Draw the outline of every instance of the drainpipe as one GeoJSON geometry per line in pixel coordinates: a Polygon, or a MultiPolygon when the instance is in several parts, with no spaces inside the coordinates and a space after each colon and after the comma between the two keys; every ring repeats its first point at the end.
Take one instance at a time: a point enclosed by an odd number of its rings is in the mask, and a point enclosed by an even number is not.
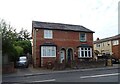
{"type": "Polygon", "coordinates": [[[36,66],[36,30],[34,28],[34,66],[36,66]]]}

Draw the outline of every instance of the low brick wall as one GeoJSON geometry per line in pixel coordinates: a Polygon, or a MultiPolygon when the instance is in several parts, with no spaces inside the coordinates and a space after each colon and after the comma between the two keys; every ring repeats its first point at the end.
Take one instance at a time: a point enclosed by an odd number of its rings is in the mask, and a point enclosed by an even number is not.
{"type": "Polygon", "coordinates": [[[78,69],[91,68],[104,67],[106,66],[106,60],[102,59],[103,60],[96,60],[98,61],[94,60],[82,60],[84,61],[78,60],[74,60],[70,62],[65,63],[67,62],[60,63],[56,61],[52,62],[50,61],[46,62],[45,66],[44,67],[44,68],[56,70],[63,70],[67,68],[73,68],[78,69]]]}
{"type": "Polygon", "coordinates": [[[91,68],[104,67],[106,66],[106,61],[104,60],[96,60],[98,61],[93,60],[91,61],[78,61],[78,62],[75,66],[78,68],[91,68]]]}
{"type": "Polygon", "coordinates": [[[62,70],[66,68],[65,64],[66,66],[66,63],[65,62],[61,63],[60,63],[56,61],[55,60],[53,70],[62,70]]]}
{"type": "Polygon", "coordinates": [[[8,73],[12,73],[15,72],[14,63],[12,62],[8,64],[3,64],[2,67],[2,73],[4,74],[8,73]]]}
{"type": "Polygon", "coordinates": [[[56,70],[62,70],[66,68],[71,68],[80,69],[91,68],[104,67],[106,66],[106,61],[104,60],[96,60],[98,61],[93,60],[89,60],[85,61],[86,60],[82,61],[81,60],[75,61],[76,60],[72,61],[69,63],[62,62],[64,63],[55,62],[51,68],[51,69],[56,70]]]}

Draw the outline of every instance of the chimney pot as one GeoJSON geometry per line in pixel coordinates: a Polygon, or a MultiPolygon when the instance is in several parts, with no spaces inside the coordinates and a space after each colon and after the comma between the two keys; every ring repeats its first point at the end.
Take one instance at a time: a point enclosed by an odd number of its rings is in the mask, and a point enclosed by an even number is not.
{"type": "Polygon", "coordinates": [[[97,42],[99,39],[100,38],[97,38],[97,42]]]}

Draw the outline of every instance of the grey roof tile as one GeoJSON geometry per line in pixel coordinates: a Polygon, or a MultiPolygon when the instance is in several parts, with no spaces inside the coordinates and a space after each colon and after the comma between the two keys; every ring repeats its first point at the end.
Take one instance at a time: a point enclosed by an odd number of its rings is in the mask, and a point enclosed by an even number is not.
{"type": "Polygon", "coordinates": [[[102,39],[100,39],[96,41],[94,41],[94,45],[96,43],[107,42],[105,41],[110,41],[118,39],[120,39],[120,34],[110,37],[102,39]]]}
{"type": "Polygon", "coordinates": [[[45,29],[49,29],[62,30],[75,31],[88,32],[94,33],[94,31],[91,31],[91,30],[84,27],[80,25],[73,25],[69,24],[55,23],[44,22],[36,21],[32,21],[32,24],[33,28],[45,29]]]}

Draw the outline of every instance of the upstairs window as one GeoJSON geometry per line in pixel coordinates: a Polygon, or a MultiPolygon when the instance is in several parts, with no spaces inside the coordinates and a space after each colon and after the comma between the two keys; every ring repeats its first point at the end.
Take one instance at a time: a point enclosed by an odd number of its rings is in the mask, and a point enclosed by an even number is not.
{"type": "Polygon", "coordinates": [[[80,41],[82,42],[86,41],[86,34],[84,33],[80,33],[80,41]]]}
{"type": "Polygon", "coordinates": [[[100,44],[96,44],[96,47],[100,47],[100,44]]]}
{"type": "Polygon", "coordinates": [[[119,43],[119,41],[118,40],[114,40],[113,42],[112,40],[113,45],[118,45],[119,43]]]}
{"type": "Polygon", "coordinates": [[[104,46],[104,42],[103,41],[102,46],[104,46]]]}
{"type": "Polygon", "coordinates": [[[44,30],[44,38],[48,39],[52,39],[53,37],[52,30],[44,30]]]}

